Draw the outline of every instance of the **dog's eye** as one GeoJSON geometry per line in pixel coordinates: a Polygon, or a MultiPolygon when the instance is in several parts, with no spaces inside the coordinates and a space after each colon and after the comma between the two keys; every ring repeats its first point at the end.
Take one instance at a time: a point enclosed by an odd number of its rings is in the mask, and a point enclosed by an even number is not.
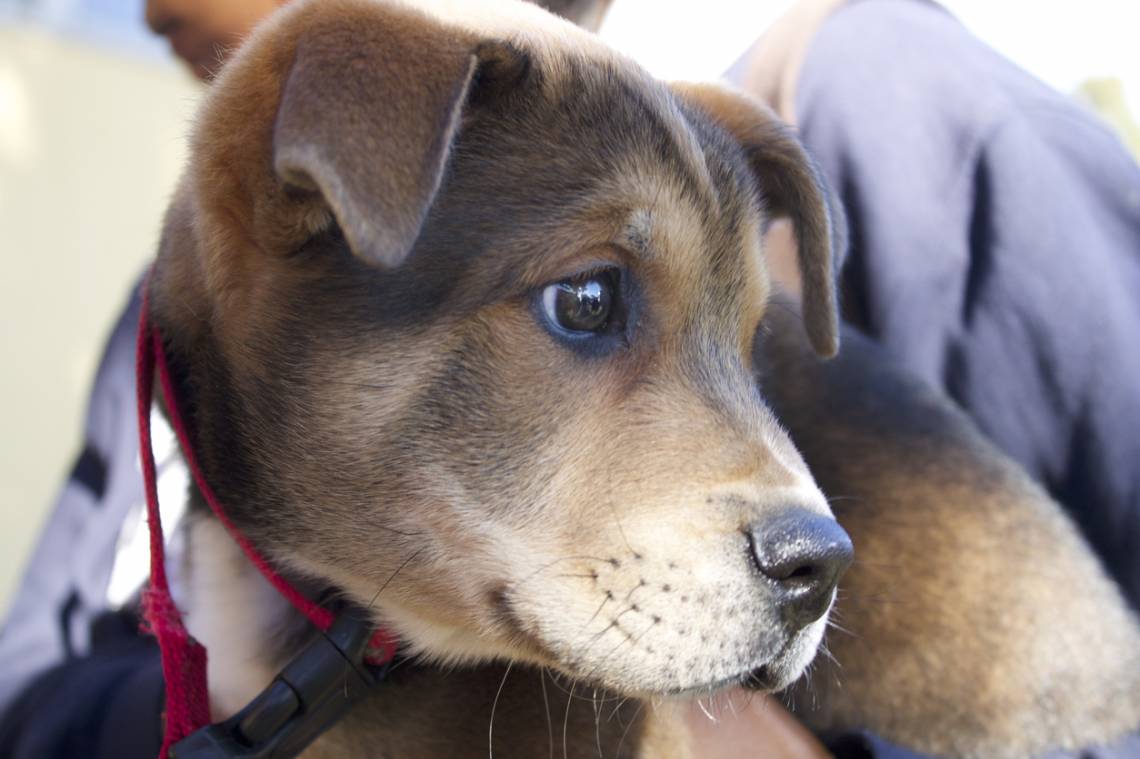
{"type": "Polygon", "coordinates": [[[568,332],[575,333],[594,333],[603,331],[609,322],[615,299],[618,274],[616,270],[607,269],[554,283],[545,287],[541,295],[542,310],[550,323],[568,332]]]}

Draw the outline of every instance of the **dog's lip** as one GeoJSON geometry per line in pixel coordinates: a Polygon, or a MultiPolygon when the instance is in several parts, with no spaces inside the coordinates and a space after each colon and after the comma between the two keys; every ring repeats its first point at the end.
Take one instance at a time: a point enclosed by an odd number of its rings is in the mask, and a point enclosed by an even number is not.
{"type": "Polygon", "coordinates": [[[762,692],[769,692],[775,690],[776,686],[779,682],[773,674],[770,666],[771,662],[769,662],[753,669],[741,676],[740,684],[747,690],[762,692]]]}
{"type": "Polygon", "coordinates": [[[778,652],[763,664],[748,671],[741,676],[740,684],[747,690],[758,692],[773,692],[789,685],[776,670],[784,661],[794,644],[795,635],[778,652]]]}
{"type": "Polygon", "coordinates": [[[716,680],[710,683],[668,691],[665,695],[672,697],[680,697],[706,694],[713,691],[735,686],[740,686],[747,690],[759,692],[774,692],[782,683],[771,669],[774,659],[762,665],[729,677],[716,680]]]}
{"type": "Polygon", "coordinates": [[[742,674],[739,681],[743,688],[750,691],[761,692],[772,692],[785,684],[774,669],[788,654],[797,636],[792,636],[775,654],[762,664],[742,674]]]}
{"type": "MultiPolygon", "coordinates": [[[[748,687],[755,673],[768,667],[768,663],[758,667],[727,677],[718,679],[708,683],[669,690],[662,694],[668,697],[681,697],[702,696],[712,692],[736,686],[748,687]]],[[[753,688],[759,691],[763,688],[753,688]]]]}

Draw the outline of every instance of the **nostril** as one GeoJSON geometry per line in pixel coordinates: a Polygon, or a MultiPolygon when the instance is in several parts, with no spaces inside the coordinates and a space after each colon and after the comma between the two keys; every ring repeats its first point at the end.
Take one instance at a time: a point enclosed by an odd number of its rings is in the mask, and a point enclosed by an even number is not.
{"type": "Polygon", "coordinates": [[[853,560],[853,550],[849,537],[834,519],[796,507],[750,525],[748,533],[754,563],[774,588],[786,619],[800,627],[819,618],[826,611],[839,578],[853,560]]]}
{"type": "Polygon", "coordinates": [[[782,551],[773,551],[766,547],[758,547],[753,541],[753,555],[756,566],[765,577],[780,583],[808,580],[819,574],[820,568],[808,558],[794,555],[781,555],[782,551]]]}
{"type": "Polygon", "coordinates": [[[787,576],[787,579],[792,580],[811,577],[817,574],[818,570],[814,565],[807,564],[796,568],[787,576]]]}

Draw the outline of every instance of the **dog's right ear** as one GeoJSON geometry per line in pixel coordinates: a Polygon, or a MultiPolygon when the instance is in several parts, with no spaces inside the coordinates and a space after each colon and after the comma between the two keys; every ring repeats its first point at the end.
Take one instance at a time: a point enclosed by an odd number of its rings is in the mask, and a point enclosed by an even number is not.
{"type": "Polygon", "coordinates": [[[400,264],[411,250],[438,189],[463,110],[475,87],[490,89],[523,76],[528,66],[526,55],[507,44],[475,41],[472,36],[416,14],[373,14],[361,23],[349,23],[337,14],[318,18],[316,25],[302,31],[282,94],[273,132],[273,166],[278,176],[290,187],[319,193],[336,219],[353,253],[372,265],[388,267],[400,264]]]}
{"type": "Polygon", "coordinates": [[[741,94],[718,85],[675,83],[672,88],[685,101],[697,107],[738,141],[752,169],[769,213],[774,217],[788,217],[792,222],[797,245],[803,300],[804,325],[812,346],[819,355],[829,357],[837,353],[839,338],[836,269],[845,238],[842,212],[829,195],[826,184],[798,139],[769,108],[741,94]]]}

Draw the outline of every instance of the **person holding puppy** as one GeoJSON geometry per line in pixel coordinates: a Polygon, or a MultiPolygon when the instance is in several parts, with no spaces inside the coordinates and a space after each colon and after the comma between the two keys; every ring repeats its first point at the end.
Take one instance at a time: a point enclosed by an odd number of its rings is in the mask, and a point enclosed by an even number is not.
{"type": "MultiPolygon", "coordinates": [[[[1140,364],[1124,347],[1140,325],[1128,295],[1140,280],[1140,211],[1127,198],[1140,196],[1138,170],[1108,133],[1076,108],[991,54],[939,8],[922,2],[808,0],[783,19],[729,72],[728,79],[769,102],[800,131],[839,194],[849,222],[851,246],[842,277],[846,318],[879,340],[899,363],[956,399],[988,435],[1067,505],[1135,606],[1140,606],[1140,475],[1128,463],[1140,458],[1131,430],[1140,420],[1140,364]]],[[[13,756],[152,756],[160,726],[161,681],[153,645],[133,636],[131,616],[110,614],[59,567],[59,553],[83,549],[66,536],[76,534],[114,540],[118,530],[74,528],[76,524],[121,520],[130,490],[108,486],[109,478],[130,477],[137,455],[130,413],[93,413],[87,446],[0,639],[0,707],[6,711],[0,731],[0,755],[13,756]]],[[[234,47],[276,1],[153,0],[147,4],[147,21],[202,80],[211,78],[219,66],[218,51],[234,47]]],[[[135,298],[123,317],[107,350],[91,409],[131,409],[135,298]]],[[[821,750],[778,711],[755,716],[775,755],[805,755],[821,750]]],[[[543,3],[574,20],[596,28],[608,2],[572,1],[543,3]]],[[[881,756],[906,755],[871,736],[847,736],[842,744],[881,756]]],[[[704,733],[727,756],[730,735],[704,733]]],[[[737,737],[754,751],[755,733],[737,737]]]]}

